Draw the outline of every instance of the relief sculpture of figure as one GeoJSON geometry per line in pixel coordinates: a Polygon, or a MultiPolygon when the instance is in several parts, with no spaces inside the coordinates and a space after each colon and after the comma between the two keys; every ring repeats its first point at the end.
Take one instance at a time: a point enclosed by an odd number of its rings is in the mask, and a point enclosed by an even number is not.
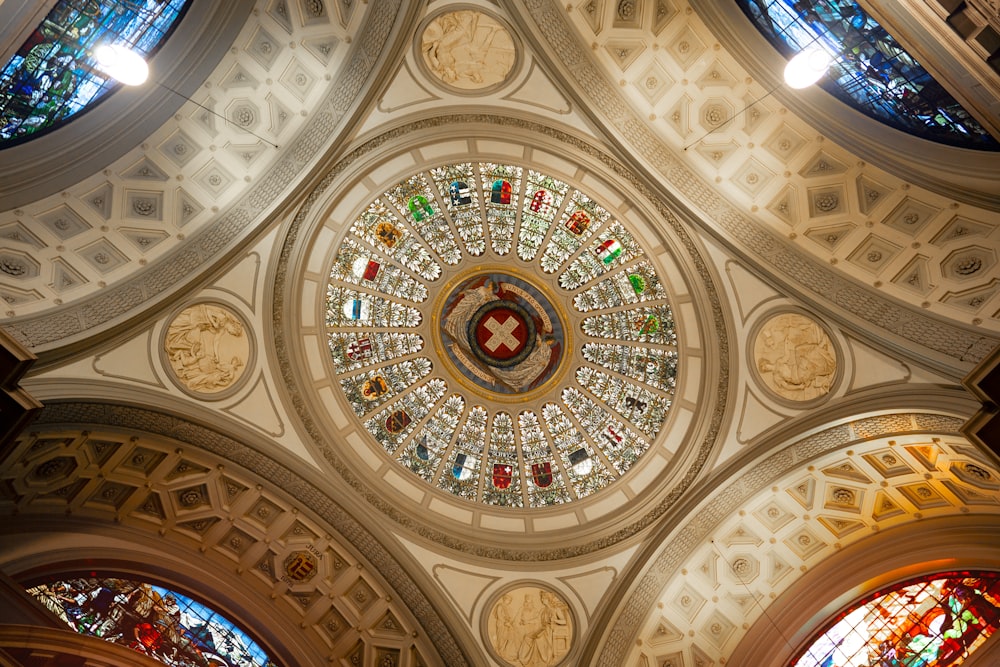
{"type": "Polygon", "coordinates": [[[838,368],[836,355],[829,337],[819,325],[809,318],[798,314],[783,314],[769,320],[758,334],[755,346],[756,365],[766,385],[776,393],[784,398],[801,401],[814,399],[830,392],[838,368]]]}
{"type": "Polygon", "coordinates": [[[208,304],[197,304],[182,311],[169,326],[164,343],[164,349],[176,377],[190,390],[205,393],[217,392],[233,384],[240,376],[249,356],[249,345],[243,326],[237,318],[225,308],[208,304]]]}
{"type": "Polygon", "coordinates": [[[510,594],[505,594],[493,610],[494,634],[493,640],[494,646],[501,657],[507,660],[514,660],[517,656],[518,643],[514,623],[514,613],[511,607],[512,598],[510,594]]]}
{"type": "Polygon", "coordinates": [[[443,14],[432,21],[427,27],[422,37],[422,51],[424,60],[434,75],[444,82],[459,88],[474,89],[490,86],[503,80],[513,65],[515,53],[513,42],[508,32],[494,19],[477,11],[463,10],[443,14]]]}
{"type": "Polygon", "coordinates": [[[489,615],[488,638],[501,661],[513,667],[552,667],[564,659],[571,649],[572,635],[572,620],[568,605],[556,593],[534,586],[527,586],[506,593],[495,602],[489,615]],[[521,602],[514,612],[513,604],[518,598],[521,602]]]}

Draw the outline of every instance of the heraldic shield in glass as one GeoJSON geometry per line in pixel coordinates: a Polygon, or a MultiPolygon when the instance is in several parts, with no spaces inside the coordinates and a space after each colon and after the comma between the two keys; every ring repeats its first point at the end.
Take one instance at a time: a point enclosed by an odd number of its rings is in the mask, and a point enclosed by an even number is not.
{"type": "Polygon", "coordinates": [[[504,507],[541,507],[582,499],[612,483],[628,471],[651,446],[663,428],[673,400],[678,361],[674,321],[666,287],[642,241],[596,200],[558,179],[518,165],[470,162],[444,165],[410,176],[367,205],[349,224],[335,254],[327,292],[326,324],[333,367],[348,405],[376,442],[405,468],[434,486],[469,501],[504,507]]]}
{"type": "Polygon", "coordinates": [[[995,632],[1000,622],[1000,572],[958,572],[934,575],[902,583],[880,591],[856,604],[836,618],[789,667],[950,667],[960,665],[995,632]]]}

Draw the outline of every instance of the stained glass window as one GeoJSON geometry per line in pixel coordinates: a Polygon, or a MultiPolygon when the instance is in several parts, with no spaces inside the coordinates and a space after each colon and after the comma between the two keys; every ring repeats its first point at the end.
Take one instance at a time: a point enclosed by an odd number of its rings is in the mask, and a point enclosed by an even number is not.
{"type": "Polygon", "coordinates": [[[929,140],[961,147],[984,150],[1000,150],[1000,145],[903,47],[854,0],[736,0],[744,12],[776,49],[790,57],[813,44],[827,51],[834,60],[826,76],[819,85],[843,101],[873,118],[901,130],[929,140]]]}
{"type": "Polygon", "coordinates": [[[97,68],[93,50],[100,45],[122,45],[143,56],[151,55],[163,42],[186,8],[189,0],[59,0],[0,72],[0,147],[17,143],[57,127],[103,98],[119,84],[97,68]]]}
{"type": "Polygon", "coordinates": [[[126,646],[172,667],[188,667],[192,665],[210,665],[214,667],[278,667],[257,643],[229,620],[210,608],[186,596],[161,586],[126,579],[89,577],[55,581],[28,588],[27,592],[76,632],[126,646]]]}
{"type": "Polygon", "coordinates": [[[540,507],[580,500],[607,486],[629,470],[660,433],[672,403],[678,366],[674,320],[664,283],[639,238],[596,201],[560,179],[516,165],[487,162],[466,162],[435,167],[408,177],[366,206],[348,226],[333,259],[327,291],[327,335],[333,366],[345,403],[382,449],[415,476],[461,499],[503,507],[540,507]]]}
{"type": "Polygon", "coordinates": [[[958,572],[934,575],[906,582],[881,590],[841,613],[789,667],[948,667],[959,665],[991,636],[1000,624],[1000,572],[958,572]]]}

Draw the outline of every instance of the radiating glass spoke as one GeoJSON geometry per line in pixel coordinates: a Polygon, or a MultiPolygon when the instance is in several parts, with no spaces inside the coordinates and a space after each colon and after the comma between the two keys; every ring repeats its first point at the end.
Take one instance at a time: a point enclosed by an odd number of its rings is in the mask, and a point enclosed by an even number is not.
{"type": "Polygon", "coordinates": [[[486,220],[493,252],[499,255],[507,255],[511,250],[521,188],[522,167],[489,163],[480,163],[481,176],[486,208],[486,220]]]}

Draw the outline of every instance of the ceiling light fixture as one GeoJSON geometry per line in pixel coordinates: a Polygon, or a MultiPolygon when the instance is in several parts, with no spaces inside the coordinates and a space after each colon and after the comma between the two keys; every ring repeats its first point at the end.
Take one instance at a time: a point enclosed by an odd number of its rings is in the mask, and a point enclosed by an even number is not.
{"type": "Polygon", "coordinates": [[[120,44],[105,44],[95,48],[93,54],[97,62],[97,67],[104,73],[122,83],[131,86],[137,86],[145,83],[149,75],[149,68],[144,59],[136,52],[120,44]]]}
{"type": "Polygon", "coordinates": [[[784,80],[789,87],[797,89],[805,88],[817,82],[827,71],[833,59],[829,53],[819,46],[811,46],[801,51],[788,62],[784,70],[784,80]]]}

